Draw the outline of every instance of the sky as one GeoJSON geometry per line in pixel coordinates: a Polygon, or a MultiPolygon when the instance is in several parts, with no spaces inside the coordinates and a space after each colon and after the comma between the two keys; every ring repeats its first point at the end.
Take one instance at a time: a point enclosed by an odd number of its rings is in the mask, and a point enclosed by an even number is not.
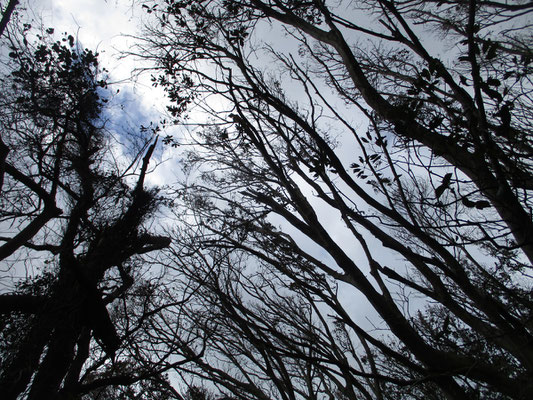
{"type": "MultiPolygon", "coordinates": [[[[115,95],[108,116],[110,121],[108,128],[124,135],[135,131],[141,124],[146,126],[151,122],[157,122],[165,108],[164,93],[150,85],[149,75],[142,75],[131,80],[132,71],[143,66],[140,61],[132,57],[120,58],[121,52],[129,50],[135,41],[133,37],[139,33],[143,11],[133,0],[35,0],[31,6],[37,21],[42,20],[45,27],[53,27],[57,33],[66,32],[74,35],[82,46],[99,51],[101,64],[110,71],[111,90],[115,95]]],[[[159,159],[166,161],[148,176],[148,182],[155,185],[162,185],[176,181],[175,171],[179,169],[172,166],[178,161],[169,152],[173,150],[168,148],[159,154],[159,159]]],[[[318,215],[335,240],[342,243],[354,243],[353,238],[344,225],[338,213],[325,212],[318,215]]],[[[357,314],[360,308],[365,308],[360,314],[367,316],[369,308],[364,298],[347,285],[339,284],[339,297],[346,299],[352,312],[357,314]]],[[[344,146],[337,152],[344,161],[355,155],[353,147],[344,146]]],[[[386,265],[402,273],[403,260],[389,259],[386,265]]],[[[357,262],[360,257],[359,249],[355,247],[345,248],[348,254],[357,262]]],[[[321,209],[320,201],[310,195],[309,200],[317,209],[321,209]]],[[[299,236],[294,228],[289,233],[301,243],[306,239],[299,236]]],[[[305,243],[303,248],[312,253],[312,243],[305,243]]],[[[381,245],[374,240],[372,244],[381,249],[381,245]]],[[[289,41],[285,41],[283,51],[289,46],[289,41]]],[[[275,225],[284,224],[280,219],[275,225]]],[[[322,254],[312,254],[320,258],[322,254]]],[[[120,147],[116,153],[120,156],[120,147]]],[[[362,131],[364,127],[356,127],[362,131]]]]}
{"type": "MultiPolygon", "coordinates": [[[[161,113],[165,108],[165,94],[160,90],[153,88],[147,75],[131,79],[132,70],[143,65],[132,57],[119,58],[121,52],[129,49],[134,41],[133,37],[138,31],[140,26],[139,19],[142,14],[140,7],[133,7],[133,1],[97,0],[21,0],[15,11],[20,12],[24,22],[30,22],[34,28],[42,23],[43,29],[54,28],[56,40],[65,32],[74,36],[82,47],[98,52],[101,67],[109,71],[109,90],[111,98],[105,111],[106,128],[119,140],[112,148],[115,158],[126,165],[130,165],[130,154],[126,153],[127,146],[120,146],[118,143],[131,143],[134,137],[139,135],[140,125],[148,126],[150,122],[157,123],[161,117],[161,113]]],[[[151,165],[153,170],[146,179],[148,185],[160,186],[176,179],[172,163],[177,163],[177,158],[167,153],[173,150],[160,145],[151,165]],[[168,162],[161,163],[162,159],[168,162]]],[[[0,291],[10,286],[14,279],[27,277],[35,274],[33,262],[23,263],[14,261],[16,267],[0,271],[3,276],[0,280],[0,291]]],[[[8,229],[2,225],[0,232],[8,229]]],[[[2,1],[2,9],[6,2],[2,1]]]]}
{"type": "MultiPolygon", "coordinates": [[[[131,0],[37,0],[32,3],[30,10],[34,15],[36,22],[43,21],[44,28],[53,27],[56,33],[68,32],[74,36],[83,47],[98,51],[101,65],[110,71],[111,90],[114,95],[108,114],[109,121],[108,128],[124,136],[135,132],[141,124],[146,126],[151,122],[157,123],[165,109],[165,96],[162,91],[152,87],[148,74],[142,75],[132,80],[132,71],[143,66],[140,61],[132,57],[121,58],[119,54],[131,48],[135,40],[131,37],[139,33],[143,10],[131,0]]],[[[158,168],[147,176],[147,183],[159,186],[177,181],[178,162],[179,158],[170,153],[173,149],[160,147],[158,168]]],[[[326,211],[321,217],[328,231],[332,233],[332,237],[340,243],[354,243],[338,213],[332,214],[326,211]]],[[[341,285],[338,290],[347,292],[340,297],[345,297],[357,313],[361,307],[367,308],[366,299],[352,289],[341,285]]],[[[347,247],[346,250],[357,262],[359,249],[347,247]]],[[[116,148],[116,157],[127,159],[121,148],[116,148]]],[[[291,229],[291,234],[298,240],[304,241],[301,235],[291,229]]],[[[324,252],[316,249],[315,257],[323,258],[324,252]]],[[[345,146],[340,153],[354,151],[345,146]]],[[[302,243],[307,250],[312,252],[311,245],[302,243]]],[[[314,202],[313,196],[309,196],[309,201],[314,202]]],[[[283,225],[281,221],[275,225],[283,225]]]]}
{"type": "MultiPolygon", "coordinates": [[[[149,74],[133,75],[132,71],[147,66],[142,61],[131,57],[121,57],[122,53],[131,49],[135,42],[134,36],[139,34],[143,13],[141,7],[132,0],[35,0],[28,9],[37,21],[42,20],[44,28],[53,27],[57,34],[67,32],[73,35],[83,47],[98,52],[101,66],[109,71],[110,90],[113,96],[107,111],[108,129],[115,131],[122,135],[131,135],[139,131],[140,125],[147,126],[151,123],[157,124],[166,108],[165,95],[162,90],[152,87],[149,74]]],[[[168,165],[164,168],[158,168],[147,177],[147,184],[162,185],[176,179],[175,172],[177,168],[168,165]]],[[[166,164],[177,161],[171,154],[172,149],[158,146],[157,161],[162,161],[166,164]]],[[[121,149],[116,149],[119,156],[121,149]]]]}
{"type": "Polygon", "coordinates": [[[132,59],[123,60],[119,63],[116,62],[116,57],[121,50],[127,50],[133,41],[124,35],[135,35],[138,29],[139,9],[123,1],[103,0],[37,0],[31,7],[36,17],[42,19],[44,24],[54,28],[60,32],[68,32],[76,35],[77,39],[87,48],[98,50],[101,58],[116,79],[127,79],[134,64],[132,59]]]}

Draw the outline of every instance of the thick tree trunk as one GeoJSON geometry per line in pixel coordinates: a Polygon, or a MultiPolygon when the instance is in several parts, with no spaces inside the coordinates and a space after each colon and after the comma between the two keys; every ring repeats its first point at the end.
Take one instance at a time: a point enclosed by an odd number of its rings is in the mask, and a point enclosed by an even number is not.
{"type": "Polygon", "coordinates": [[[84,327],[76,344],[76,355],[64,380],[63,388],[58,397],[60,399],[71,400],[76,398],[77,394],[72,393],[78,382],[82,368],[89,355],[91,336],[91,329],[84,327]]]}
{"type": "Polygon", "coordinates": [[[14,312],[19,312],[31,314],[37,314],[41,309],[43,305],[46,301],[46,298],[42,296],[37,296],[22,294],[6,294],[4,295],[0,295],[0,314],[6,314],[14,312]]]}
{"type": "Polygon", "coordinates": [[[2,399],[7,400],[16,400],[21,393],[25,390],[39,364],[40,358],[52,331],[52,328],[46,318],[38,317],[29,332],[26,336],[12,361],[5,364],[0,379],[0,391],[2,399]]]}
{"type": "Polygon", "coordinates": [[[28,399],[52,399],[56,396],[74,358],[74,348],[82,330],[85,316],[84,307],[88,296],[80,285],[74,272],[76,264],[62,265],[62,270],[53,294],[53,299],[45,314],[54,328],[47,346],[46,354],[39,364],[29,392],[28,399]]]}
{"type": "Polygon", "coordinates": [[[32,384],[27,400],[32,400],[53,399],[57,396],[62,382],[74,358],[74,349],[77,338],[82,330],[76,318],[70,318],[66,324],[59,325],[55,329],[48,347],[47,353],[40,365],[32,384]]]}

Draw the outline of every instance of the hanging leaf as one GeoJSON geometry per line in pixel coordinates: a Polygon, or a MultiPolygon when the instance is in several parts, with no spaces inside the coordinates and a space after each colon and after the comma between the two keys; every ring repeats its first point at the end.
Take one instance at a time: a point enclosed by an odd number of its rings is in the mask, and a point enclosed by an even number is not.
{"type": "Polygon", "coordinates": [[[475,206],[478,210],[479,209],[489,208],[491,205],[488,201],[484,200],[483,200],[475,202],[475,206]]]}
{"type": "Polygon", "coordinates": [[[489,60],[494,59],[497,55],[497,50],[498,46],[496,43],[492,43],[488,49],[487,53],[486,54],[486,58],[489,60]]]}
{"type": "Polygon", "coordinates": [[[441,184],[435,190],[436,198],[439,199],[440,197],[449,186],[449,185],[451,181],[452,173],[447,173],[443,178],[441,184]]]}
{"type": "Polygon", "coordinates": [[[497,87],[501,85],[501,81],[495,78],[489,77],[486,82],[489,86],[493,86],[497,87]]]}
{"type": "Polygon", "coordinates": [[[462,204],[467,207],[470,208],[474,208],[476,204],[477,203],[470,200],[466,197],[463,197],[461,200],[462,204]]]}

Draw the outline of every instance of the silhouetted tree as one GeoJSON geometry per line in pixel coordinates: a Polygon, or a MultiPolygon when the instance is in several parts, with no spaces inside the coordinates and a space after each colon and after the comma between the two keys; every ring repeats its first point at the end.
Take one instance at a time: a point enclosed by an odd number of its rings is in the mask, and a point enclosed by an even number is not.
{"type": "Polygon", "coordinates": [[[181,371],[202,377],[242,399],[414,398],[530,398],[533,394],[531,263],[533,259],[531,93],[531,39],[527,24],[533,6],[526,2],[379,0],[348,2],[255,0],[237,1],[167,1],[144,3],[152,19],[138,54],[158,62],[159,72],[152,80],[167,89],[178,124],[187,108],[196,119],[207,114],[207,123],[190,130],[189,139],[167,137],[168,144],[193,143],[183,163],[201,179],[176,191],[190,212],[190,242],[181,230],[167,266],[176,268],[192,299],[180,309],[181,356],[198,356],[194,363],[180,365],[181,371]],[[352,302],[370,306],[380,318],[373,332],[357,314],[352,302]]]}
{"type": "Polygon", "coordinates": [[[30,39],[32,26],[25,24],[20,32],[13,30],[6,37],[2,46],[10,48],[2,66],[0,120],[3,143],[6,147],[3,185],[0,200],[0,213],[3,235],[0,239],[0,259],[11,276],[30,275],[25,281],[12,281],[0,296],[0,311],[2,315],[2,335],[8,344],[2,346],[0,390],[4,399],[26,398],[35,399],[72,398],[103,386],[139,384],[148,388],[152,378],[165,382],[159,371],[135,364],[130,368],[119,368],[125,361],[122,355],[128,344],[128,331],[119,331],[109,309],[118,301],[127,302],[128,291],[146,283],[139,277],[143,267],[143,254],[169,246],[169,238],[151,233],[144,225],[161,203],[156,189],[145,189],[144,180],[156,143],[148,141],[129,166],[121,167],[122,162],[113,158],[113,142],[102,115],[107,99],[105,71],[100,68],[96,54],[79,46],[73,36],[67,35],[56,41],[52,41],[53,28],[38,35],[35,45],[30,39]],[[107,370],[105,379],[100,375],[107,370]]]}

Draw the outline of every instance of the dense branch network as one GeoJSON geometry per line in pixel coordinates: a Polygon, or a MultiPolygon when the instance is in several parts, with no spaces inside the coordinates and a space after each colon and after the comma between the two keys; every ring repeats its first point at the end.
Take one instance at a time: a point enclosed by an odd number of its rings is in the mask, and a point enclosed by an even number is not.
{"type": "Polygon", "coordinates": [[[154,18],[141,45],[141,55],[158,62],[160,74],[152,80],[166,89],[173,104],[168,108],[179,123],[202,114],[211,122],[191,132],[189,139],[196,149],[187,153],[188,169],[198,167],[202,180],[178,191],[191,215],[189,241],[180,229],[181,243],[168,263],[201,287],[184,313],[192,325],[204,329],[207,353],[219,362],[215,365],[199,362],[186,373],[201,376],[241,398],[402,398],[529,397],[533,362],[529,273],[533,256],[531,134],[530,37],[527,32],[531,6],[521,2],[447,1],[378,1],[348,2],[252,0],[248,1],[146,2],[144,7],[154,18]],[[391,335],[385,338],[370,330],[345,302],[362,297],[391,335]],[[308,324],[298,323],[299,310],[291,301],[301,302],[308,324]],[[280,31],[280,41],[268,39],[280,31]],[[437,37],[442,47],[435,51],[437,37]]]}

